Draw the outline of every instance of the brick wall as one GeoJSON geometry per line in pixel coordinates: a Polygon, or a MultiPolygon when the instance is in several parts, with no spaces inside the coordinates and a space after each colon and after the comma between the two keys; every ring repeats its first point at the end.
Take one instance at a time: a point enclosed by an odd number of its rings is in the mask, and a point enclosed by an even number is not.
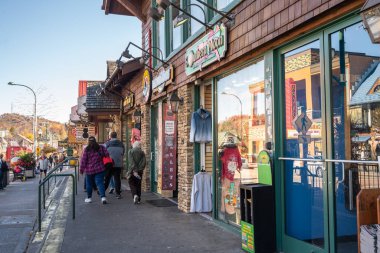
{"type": "Polygon", "coordinates": [[[142,190],[145,191],[149,191],[151,190],[150,179],[150,163],[151,165],[150,154],[151,150],[150,145],[151,144],[150,139],[150,104],[146,104],[141,106],[141,112],[143,113],[144,117],[142,118],[141,125],[141,136],[142,150],[145,152],[147,160],[147,164],[144,173],[142,181],[142,190]]]}
{"type": "Polygon", "coordinates": [[[194,105],[193,104],[194,101],[193,96],[193,85],[187,85],[178,89],[178,96],[184,98],[184,104],[179,107],[178,118],[178,186],[178,208],[185,212],[190,212],[190,200],[192,184],[192,180],[194,175],[194,155],[193,144],[189,142],[190,130],[191,117],[193,110],[194,105]]]}

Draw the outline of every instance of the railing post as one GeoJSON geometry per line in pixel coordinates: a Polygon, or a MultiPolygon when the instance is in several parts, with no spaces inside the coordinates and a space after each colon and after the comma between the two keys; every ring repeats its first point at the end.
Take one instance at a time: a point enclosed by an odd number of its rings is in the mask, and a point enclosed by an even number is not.
{"type": "MultiPolygon", "coordinates": [[[[74,169],[75,175],[75,180],[73,181],[76,181],[77,175],[76,165],[74,169]]],[[[77,189],[75,189],[76,195],[77,193],[77,189]]]]}
{"type": "Polygon", "coordinates": [[[73,183],[73,188],[72,195],[72,199],[73,205],[72,203],[73,207],[73,219],[75,219],[75,197],[76,181],[74,177],[72,175],[73,183]]]}
{"type": "MultiPolygon", "coordinates": [[[[43,182],[43,208],[45,209],[46,208],[45,203],[45,196],[46,198],[45,193],[45,185],[43,182]]],[[[44,183],[44,180],[43,181],[44,183]]]]}
{"type": "Polygon", "coordinates": [[[38,231],[41,232],[41,184],[39,184],[38,191],[38,231]]]}

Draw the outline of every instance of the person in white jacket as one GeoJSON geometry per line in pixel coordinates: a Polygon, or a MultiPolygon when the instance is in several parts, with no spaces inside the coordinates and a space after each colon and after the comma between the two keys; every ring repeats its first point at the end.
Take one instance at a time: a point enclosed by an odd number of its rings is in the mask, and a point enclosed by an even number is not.
{"type": "Polygon", "coordinates": [[[39,168],[40,172],[40,178],[42,178],[42,172],[46,178],[47,170],[50,168],[49,161],[44,152],[42,152],[40,157],[39,158],[37,162],[37,168],[39,168]]]}

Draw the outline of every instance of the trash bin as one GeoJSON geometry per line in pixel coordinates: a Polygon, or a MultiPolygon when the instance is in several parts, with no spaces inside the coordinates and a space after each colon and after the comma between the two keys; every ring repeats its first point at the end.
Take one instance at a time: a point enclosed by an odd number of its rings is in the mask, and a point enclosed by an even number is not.
{"type": "Polygon", "coordinates": [[[252,184],[248,185],[240,185],[241,213],[242,248],[248,252],[261,253],[272,253],[276,251],[275,228],[275,210],[274,187],[270,185],[258,184],[252,184]]]}

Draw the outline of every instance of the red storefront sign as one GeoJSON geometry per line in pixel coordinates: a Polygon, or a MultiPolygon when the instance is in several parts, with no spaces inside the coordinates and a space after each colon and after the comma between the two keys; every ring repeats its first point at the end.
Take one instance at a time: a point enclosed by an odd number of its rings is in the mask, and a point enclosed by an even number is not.
{"type": "Polygon", "coordinates": [[[169,106],[166,102],[163,106],[163,132],[162,130],[163,138],[162,167],[162,190],[176,190],[176,177],[177,163],[176,159],[177,153],[177,120],[176,115],[169,110],[169,106]]]}

